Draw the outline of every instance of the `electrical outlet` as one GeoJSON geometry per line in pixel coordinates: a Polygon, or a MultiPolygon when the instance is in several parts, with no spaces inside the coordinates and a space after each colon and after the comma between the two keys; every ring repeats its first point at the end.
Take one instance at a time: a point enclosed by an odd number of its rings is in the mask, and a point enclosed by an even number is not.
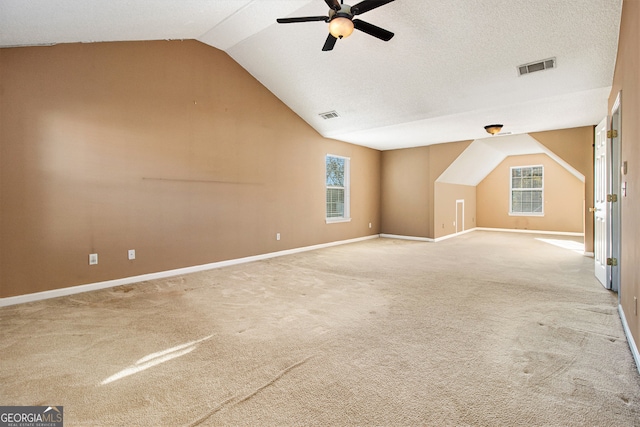
{"type": "Polygon", "coordinates": [[[89,254],[89,265],[97,265],[98,263],[98,254],[94,253],[95,254],[89,254]]]}
{"type": "Polygon", "coordinates": [[[634,313],[637,317],[638,312],[637,309],[637,297],[634,296],[634,313]]]}
{"type": "Polygon", "coordinates": [[[130,260],[134,260],[136,257],[135,250],[133,249],[129,250],[128,251],[128,259],[130,260]]]}
{"type": "Polygon", "coordinates": [[[372,224],[370,223],[368,225],[370,230],[372,228],[372,224]]]}
{"type": "Polygon", "coordinates": [[[279,241],[280,239],[280,233],[276,233],[276,240],[279,241]]]}

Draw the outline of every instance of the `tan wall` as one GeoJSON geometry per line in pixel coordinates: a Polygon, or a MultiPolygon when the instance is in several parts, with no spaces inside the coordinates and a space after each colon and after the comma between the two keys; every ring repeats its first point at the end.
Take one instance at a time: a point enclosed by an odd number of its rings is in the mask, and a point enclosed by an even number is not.
{"type": "Polygon", "coordinates": [[[419,147],[415,148],[386,151],[382,152],[381,170],[381,199],[382,233],[418,237],[430,237],[430,218],[432,206],[429,202],[430,187],[428,167],[429,163],[429,147],[419,147]]]}
{"type": "Polygon", "coordinates": [[[76,44],[0,50],[0,298],[184,267],[375,234],[380,231],[380,152],[322,138],[226,54],[195,41],[76,44]],[[328,153],[351,157],[351,223],[325,224],[324,156],[328,153]],[[99,253],[99,265],[88,266],[88,253],[99,253]],[[137,260],[127,260],[127,249],[137,250],[137,260]]]}
{"type": "Polygon", "coordinates": [[[382,152],[381,195],[382,233],[416,237],[435,238],[434,229],[435,181],[454,160],[470,145],[471,141],[464,141],[421,147],[386,151],[382,152]]]}
{"type": "Polygon", "coordinates": [[[620,292],[620,303],[636,345],[640,345],[640,317],[636,309],[640,295],[640,239],[640,225],[638,221],[640,217],[640,129],[638,121],[640,113],[640,50],[637,45],[640,38],[640,3],[636,0],[623,0],[623,6],[618,51],[613,84],[609,102],[610,112],[619,92],[622,91],[621,104],[621,120],[622,124],[621,135],[622,160],[628,163],[628,174],[622,176],[622,182],[627,182],[627,196],[620,198],[621,215],[622,219],[621,228],[620,292]]]}
{"type": "Polygon", "coordinates": [[[434,205],[434,221],[435,227],[434,234],[434,238],[438,238],[471,229],[476,227],[476,187],[436,182],[435,184],[434,205]],[[464,212],[463,217],[458,203],[458,199],[464,201],[464,212]]]}
{"type": "Polygon", "coordinates": [[[585,176],[584,199],[584,205],[583,209],[584,219],[584,231],[585,235],[584,239],[586,252],[593,252],[593,214],[588,211],[588,207],[593,207],[593,169],[594,171],[593,160],[594,126],[587,126],[575,128],[533,133],[529,135],[544,145],[574,168],[585,176]]]}
{"type": "Polygon", "coordinates": [[[544,153],[535,155],[512,156],[508,157],[489,174],[477,187],[477,223],[479,227],[552,231],[581,233],[583,229],[583,211],[584,183],[544,153]],[[544,165],[544,216],[529,216],[509,215],[510,167],[530,165],[544,165]]]}
{"type": "MultiPolygon", "coordinates": [[[[446,204],[441,208],[435,198],[436,181],[440,176],[473,141],[464,141],[441,144],[437,144],[429,146],[430,151],[429,162],[429,202],[431,208],[429,214],[429,237],[436,238],[450,233],[441,234],[442,230],[440,220],[441,214],[446,216],[450,205],[446,199],[442,201],[446,204]]],[[[463,196],[468,193],[468,189],[462,191],[463,196]]],[[[459,188],[455,187],[457,191],[453,194],[458,194],[459,188]]],[[[475,216],[475,210],[472,215],[475,216]]]]}

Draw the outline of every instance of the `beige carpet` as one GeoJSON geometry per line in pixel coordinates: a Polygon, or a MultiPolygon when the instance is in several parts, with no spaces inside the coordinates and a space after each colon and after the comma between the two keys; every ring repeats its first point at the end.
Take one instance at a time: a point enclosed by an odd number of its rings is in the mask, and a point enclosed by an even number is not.
{"type": "Polygon", "coordinates": [[[575,244],[570,238],[477,231],[438,243],[378,239],[205,272],[0,309],[0,405],[64,405],[65,426],[312,425],[549,426],[640,426],[640,381],[617,314],[617,295],[604,290],[593,277],[593,259],[557,245],[556,239],[575,244]]]}

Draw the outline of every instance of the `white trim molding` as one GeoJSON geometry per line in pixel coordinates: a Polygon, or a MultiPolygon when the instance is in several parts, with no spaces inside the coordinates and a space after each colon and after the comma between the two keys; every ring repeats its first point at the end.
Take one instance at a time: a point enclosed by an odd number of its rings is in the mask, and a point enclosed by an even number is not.
{"type": "Polygon", "coordinates": [[[539,234],[560,235],[582,237],[584,237],[584,233],[572,232],[548,231],[540,230],[518,229],[489,228],[483,227],[476,227],[475,230],[482,231],[494,231],[503,232],[524,233],[539,234]]]}
{"type": "Polygon", "coordinates": [[[462,235],[476,230],[476,228],[473,228],[465,230],[455,233],[454,233],[436,238],[432,241],[438,242],[462,235]]]}
{"type": "Polygon", "coordinates": [[[326,218],[325,221],[326,224],[341,223],[351,222],[351,218],[345,218],[339,217],[341,218],[326,218]]]}
{"type": "Polygon", "coordinates": [[[622,324],[625,335],[636,365],[638,371],[640,374],[640,353],[638,348],[635,342],[632,334],[629,328],[624,311],[621,305],[618,305],[618,309],[622,324]]]}
{"type": "Polygon", "coordinates": [[[378,235],[382,238],[387,238],[405,240],[417,241],[430,242],[435,242],[435,240],[431,238],[422,237],[408,236],[403,235],[385,234],[378,235]]]}
{"type": "Polygon", "coordinates": [[[123,278],[88,284],[74,286],[46,291],[4,298],[0,298],[0,307],[13,305],[70,295],[119,286],[129,284],[187,274],[241,264],[273,258],[298,253],[346,244],[379,238],[378,234],[368,236],[339,241],[320,244],[258,255],[188,267],[141,275],[123,278]]]}

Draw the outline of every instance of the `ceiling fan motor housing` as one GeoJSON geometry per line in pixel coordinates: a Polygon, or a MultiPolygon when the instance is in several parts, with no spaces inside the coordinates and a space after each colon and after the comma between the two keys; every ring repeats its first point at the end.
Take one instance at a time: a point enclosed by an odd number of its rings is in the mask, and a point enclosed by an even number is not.
{"type": "Polygon", "coordinates": [[[351,6],[349,5],[342,4],[340,10],[338,11],[333,10],[335,9],[330,9],[329,12],[329,18],[330,20],[335,18],[336,17],[345,17],[349,19],[352,19],[354,15],[353,14],[351,8],[351,6]]]}

